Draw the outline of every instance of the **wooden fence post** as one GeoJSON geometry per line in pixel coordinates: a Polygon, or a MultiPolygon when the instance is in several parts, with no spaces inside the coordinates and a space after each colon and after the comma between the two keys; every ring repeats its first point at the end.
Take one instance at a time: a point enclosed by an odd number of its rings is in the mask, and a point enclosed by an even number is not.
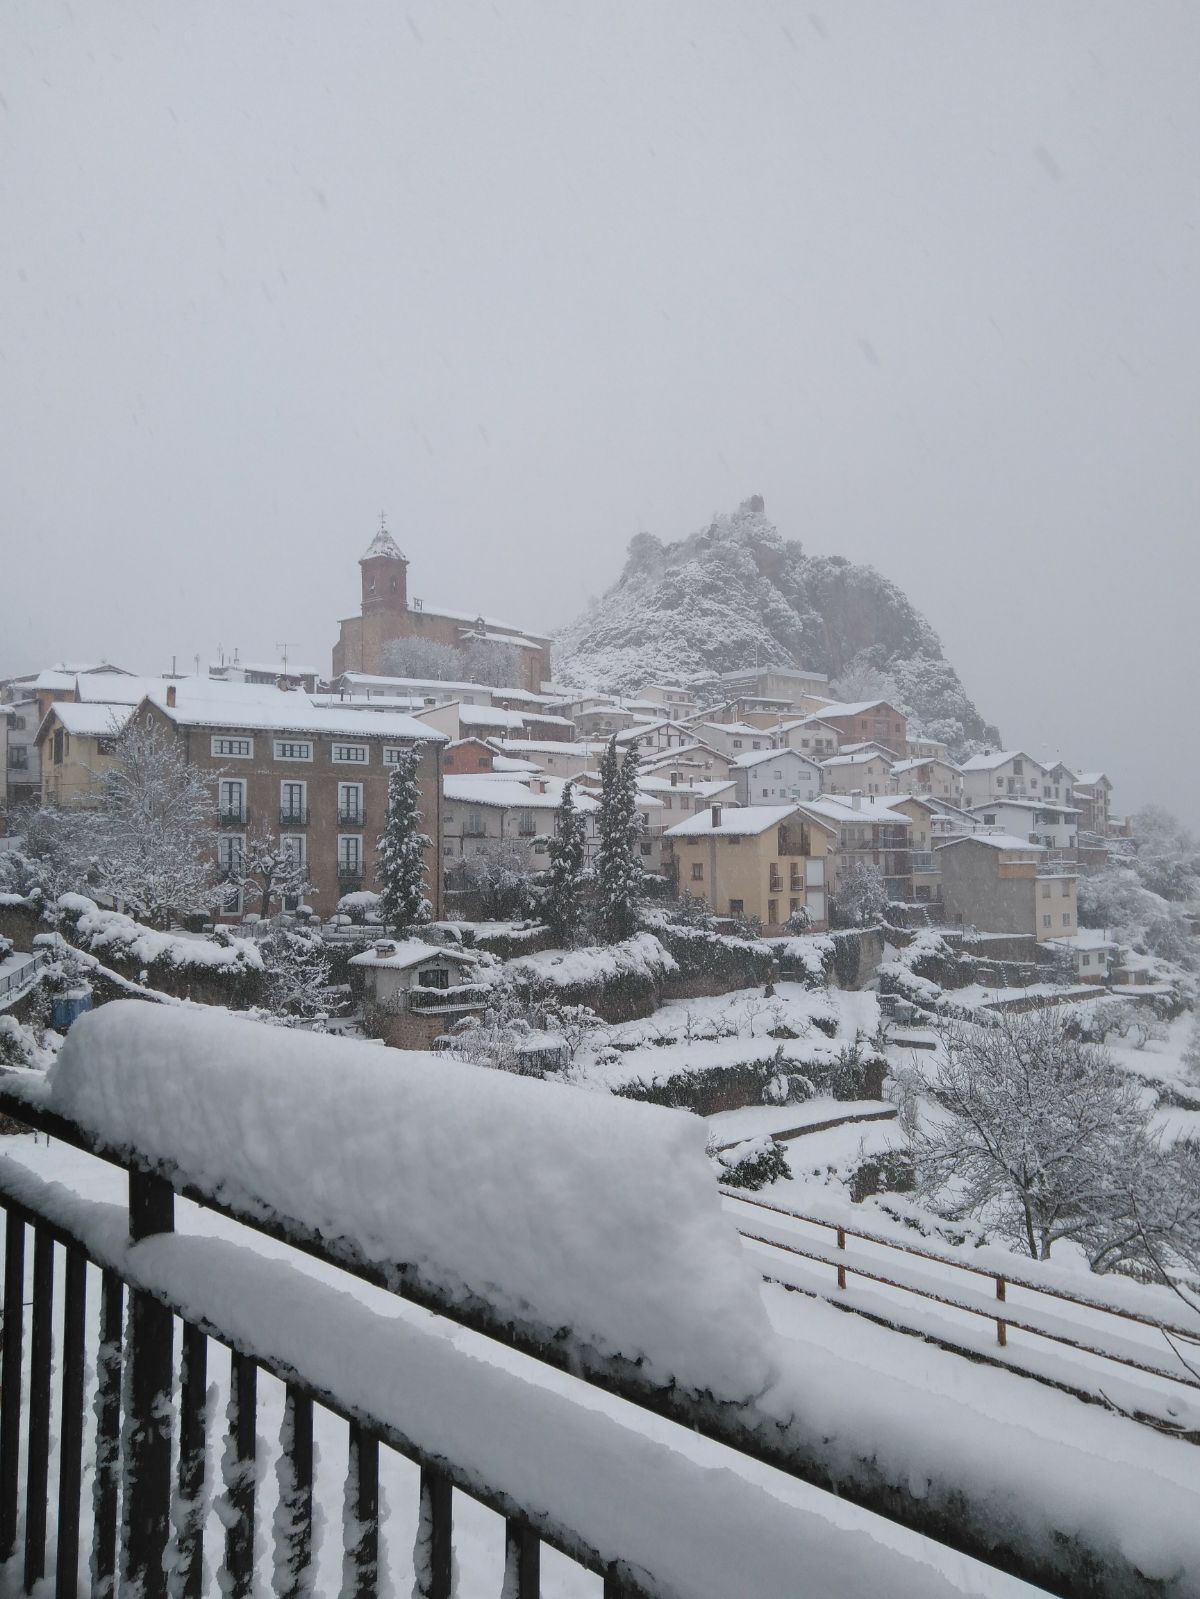
{"type": "MultiPolygon", "coordinates": [[[[1006,1347],[1007,1341],[1007,1324],[1005,1320],[997,1319],[997,1334],[998,1344],[1002,1347],[1006,1347]]],[[[1006,1281],[1003,1276],[997,1275],[995,1280],[996,1284],[996,1298],[1003,1303],[1006,1299],[1006,1281]]]]}
{"type": "MultiPolygon", "coordinates": [[[[847,1285],[846,1276],[846,1266],[840,1262],[837,1267],[837,1281],[839,1289],[845,1289],[847,1285]]],[[[837,1229],[837,1246],[839,1250],[844,1251],[846,1247],[846,1233],[844,1228],[840,1226],[837,1229]]]]}

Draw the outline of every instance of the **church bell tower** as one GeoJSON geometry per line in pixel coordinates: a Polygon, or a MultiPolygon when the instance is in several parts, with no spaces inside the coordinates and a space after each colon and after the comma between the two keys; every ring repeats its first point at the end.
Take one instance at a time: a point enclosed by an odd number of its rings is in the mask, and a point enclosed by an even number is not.
{"type": "Polygon", "coordinates": [[[405,611],[407,607],[407,573],[408,561],[387,530],[385,518],[381,512],[379,529],[359,561],[362,585],[361,611],[364,616],[381,611],[405,611]]]}

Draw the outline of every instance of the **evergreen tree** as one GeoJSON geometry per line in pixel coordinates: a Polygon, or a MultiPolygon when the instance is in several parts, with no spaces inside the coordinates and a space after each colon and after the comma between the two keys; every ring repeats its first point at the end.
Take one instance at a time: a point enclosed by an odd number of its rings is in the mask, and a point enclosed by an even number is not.
{"type": "Polygon", "coordinates": [[[431,907],[425,895],[425,867],[423,850],[432,846],[432,840],[418,829],[421,819],[417,778],[418,750],[412,748],[402,751],[389,776],[387,819],[378,847],[383,887],[379,904],[379,914],[388,931],[399,937],[409,926],[429,919],[431,907]]]}
{"type": "Polygon", "coordinates": [[[630,743],[623,760],[619,760],[615,738],[610,741],[601,762],[600,840],[596,866],[601,925],[604,936],[616,940],[628,937],[635,931],[637,923],[637,903],[643,874],[635,851],[641,823],[636,808],[639,757],[636,744],[630,743]]]}
{"type": "Polygon", "coordinates": [[[550,865],[545,907],[546,919],[558,940],[568,943],[574,941],[580,917],[585,855],[586,817],[575,805],[573,783],[569,780],[565,785],[555,821],[555,833],[548,846],[550,865]]]}

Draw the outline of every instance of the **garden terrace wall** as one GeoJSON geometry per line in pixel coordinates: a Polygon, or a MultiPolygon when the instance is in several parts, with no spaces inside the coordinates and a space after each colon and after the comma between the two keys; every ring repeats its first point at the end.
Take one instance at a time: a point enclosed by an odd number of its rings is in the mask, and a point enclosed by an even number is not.
{"type": "Polygon", "coordinates": [[[38,900],[14,895],[0,896],[0,936],[11,941],[16,951],[29,952],[33,946],[33,939],[38,930],[41,917],[41,908],[38,900]]]}
{"type": "Polygon", "coordinates": [[[813,1086],[813,1097],[824,1095],[846,1101],[880,1098],[887,1059],[872,1048],[847,1049],[842,1060],[814,1059],[781,1044],[772,1055],[744,1061],[673,1073],[658,1080],[630,1082],[613,1088],[616,1095],[638,1101],[691,1110],[702,1117],[764,1103],[765,1088],[781,1075],[805,1077],[813,1086]]]}
{"type": "Polygon", "coordinates": [[[195,942],[196,960],[188,959],[190,941],[144,928],[119,913],[103,912],[81,896],[65,895],[59,900],[59,931],[68,944],[99,959],[118,976],[175,998],[234,1009],[247,1009],[261,1002],[264,985],[264,971],[258,950],[247,940],[239,940],[237,951],[228,951],[230,959],[218,963],[202,958],[203,943],[195,942]],[[161,952],[148,957],[142,940],[152,948],[161,945],[161,952]]]}

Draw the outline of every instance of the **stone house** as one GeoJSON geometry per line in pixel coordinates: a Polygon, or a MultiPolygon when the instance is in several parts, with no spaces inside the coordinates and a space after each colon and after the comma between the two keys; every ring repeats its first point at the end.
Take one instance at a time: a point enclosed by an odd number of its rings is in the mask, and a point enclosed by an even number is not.
{"type": "MultiPolygon", "coordinates": [[[[436,841],[441,827],[440,755],[446,736],[405,714],[338,710],[317,706],[302,692],[191,678],[161,685],[139,705],[136,715],[169,729],[180,741],[185,759],[213,779],[217,867],[234,872],[243,859],[247,834],[263,827],[286,842],[304,864],[322,916],[332,915],[342,894],[365,889],[379,891],[377,843],[386,819],[388,779],[402,750],[418,750],[417,778],[423,829],[436,841]]],[[[437,917],[442,899],[436,842],[426,852],[426,891],[437,917]]],[[[244,911],[241,898],[232,891],[223,897],[219,915],[236,918],[244,911]]]]}
{"type": "Polygon", "coordinates": [[[913,899],[911,820],[892,797],[868,796],[858,793],[835,795],[827,793],[804,806],[805,814],[819,818],[835,829],[835,843],[829,855],[830,892],[835,894],[848,873],[857,864],[869,865],[879,872],[891,900],[906,901],[913,899]]]}
{"type": "Polygon", "coordinates": [[[985,752],[962,762],[963,798],[968,805],[1003,796],[1039,800],[1047,769],[1024,752],[1018,750],[985,752]]]}
{"type": "Polygon", "coordinates": [[[333,677],[345,672],[380,673],[387,644],[403,639],[425,639],[457,648],[474,641],[510,646],[519,658],[519,686],[535,693],[551,678],[551,642],[547,636],[535,635],[512,625],[479,615],[436,609],[415,598],[410,602],[408,592],[408,561],[383,525],[359,560],[361,575],[360,615],[340,620],[340,636],[333,649],[333,677]]]}
{"type": "Polygon", "coordinates": [[[669,719],[637,721],[615,734],[616,743],[621,749],[635,743],[643,757],[685,747],[694,741],[694,735],[688,727],[669,719]]]}
{"type": "Polygon", "coordinates": [[[642,774],[697,783],[725,779],[731,776],[733,768],[731,757],[703,742],[694,742],[677,749],[643,758],[640,769],[642,774]]]}
{"type": "Polygon", "coordinates": [[[679,889],[705,901],[716,915],[758,917],[767,933],[779,933],[790,915],[806,907],[815,926],[824,927],[827,921],[827,859],[836,841],[836,830],[821,818],[812,816],[793,805],[729,807],[713,803],[664,831],[664,846],[676,868],[679,889]]]}
{"type": "Polygon", "coordinates": [[[682,685],[653,682],[647,682],[636,693],[636,700],[654,702],[660,706],[673,718],[680,718],[691,714],[699,709],[699,702],[693,690],[682,685]]]}
{"type": "Polygon", "coordinates": [[[462,1017],[481,1011],[484,1007],[478,992],[469,986],[476,962],[454,948],[413,939],[402,940],[378,939],[371,948],[351,957],[349,963],[362,978],[365,1032],[394,1047],[405,1049],[429,1049],[437,1038],[462,1017]]]}
{"type": "Polygon", "coordinates": [[[732,760],[743,753],[772,748],[772,735],[763,729],[740,722],[723,723],[704,721],[689,724],[691,737],[702,741],[732,760]]]}
{"type": "Polygon", "coordinates": [[[598,742],[544,740],[505,737],[491,741],[505,757],[530,762],[550,776],[568,778],[597,770],[606,745],[598,742]]]}
{"type": "Polygon", "coordinates": [[[792,748],[819,762],[836,754],[839,748],[839,736],[836,728],[815,716],[784,722],[773,730],[773,743],[778,747],[792,748]]]}
{"type": "Polygon", "coordinates": [[[1110,833],[1110,804],[1113,785],[1104,772],[1087,772],[1078,775],[1074,787],[1074,796],[1080,810],[1080,827],[1082,831],[1105,837],[1110,833]]]}
{"type": "Polygon", "coordinates": [[[907,719],[903,713],[886,701],[866,701],[862,702],[827,704],[818,708],[821,719],[835,728],[838,732],[840,745],[874,740],[891,752],[895,759],[907,756],[907,719]]]}
{"type": "Polygon", "coordinates": [[[71,701],[61,701],[51,705],[36,735],[41,777],[41,804],[70,807],[97,803],[103,784],[103,773],[114,765],[117,741],[133,714],[132,707],[109,704],[82,704],[71,701]]]}
{"type": "Polygon", "coordinates": [[[784,748],[745,753],[734,760],[731,771],[736,787],[736,801],[742,805],[776,804],[814,799],[821,793],[822,772],[818,763],[797,750],[784,748]]]}
{"type": "Polygon", "coordinates": [[[957,766],[942,758],[917,756],[893,763],[889,787],[892,791],[928,795],[945,800],[955,805],[961,805],[963,796],[963,778],[957,766]]]}
{"type": "Polygon", "coordinates": [[[1075,851],[1077,844],[1079,811],[1072,807],[1051,805],[1045,802],[1004,797],[975,804],[970,809],[985,829],[999,830],[1058,851],[1075,851]]]}
{"type": "Polygon", "coordinates": [[[982,833],[959,838],[939,846],[936,852],[941,865],[943,905],[948,918],[959,925],[994,933],[1032,934],[1039,942],[1074,938],[1078,927],[1075,872],[1052,860],[1041,846],[1012,835],[982,833]]]}
{"type": "Polygon", "coordinates": [[[870,795],[882,795],[889,791],[892,772],[891,757],[875,752],[865,751],[860,753],[840,754],[821,761],[822,786],[826,793],[849,794],[855,792],[870,795]]]}

